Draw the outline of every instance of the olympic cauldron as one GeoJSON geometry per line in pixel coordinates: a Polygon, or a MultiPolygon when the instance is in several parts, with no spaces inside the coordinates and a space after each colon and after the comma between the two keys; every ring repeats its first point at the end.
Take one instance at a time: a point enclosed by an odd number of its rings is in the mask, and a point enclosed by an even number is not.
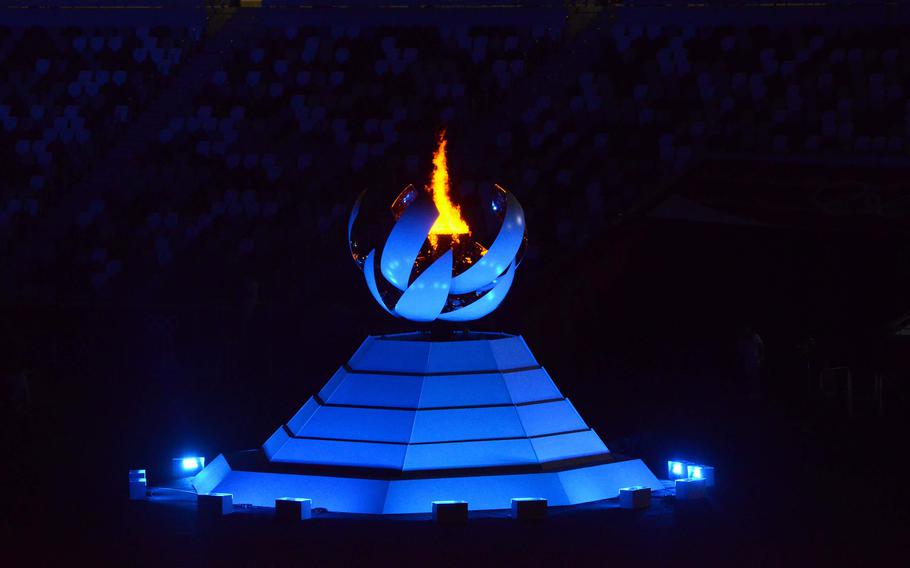
{"type": "MultiPolygon", "coordinates": [[[[198,493],[232,493],[235,502],[271,507],[279,497],[310,498],[313,506],[336,512],[381,514],[428,513],[436,500],[464,500],[471,509],[509,509],[512,498],[543,497],[552,505],[570,505],[618,496],[620,488],[637,485],[660,489],[662,485],[642,461],[613,454],[562,394],[519,335],[451,330],[449,334],[433,334],[425,331],[368,337],[344,365],[256,450],[219,455],[192,482],[198,493]]],[[[348,223],[349,248],[375,300],[392,315],[418,322],[464,322],[482,317],[496,308],[507,294],[526,245],[526,219],[517,198],[495,183],[454,204],[450,197],[444,138],[433,156],[433,179],[424,189],[408,185],[390,204],[377,193],[360,194],[348,223]]]]}
{"type": "Polygon", "coordinates": [[[417,322],[441,321],[462,322],[481,318],[497,308],[508,293],[528,240],[523,209],[516,197],[497,184],[480,187],[472,198],[476,206],[464,211],[451,201],[445,150],[446,143],[443,139],[435,155],[432,184],[423,191],[408,185],[384,212],[381,204],[372,203],[366,212],[366,192],[362,193],[355,204],[348,223],[349,246],[353,259],[363,271],[368,288],[377,302],[390,314],[417,322]]]}

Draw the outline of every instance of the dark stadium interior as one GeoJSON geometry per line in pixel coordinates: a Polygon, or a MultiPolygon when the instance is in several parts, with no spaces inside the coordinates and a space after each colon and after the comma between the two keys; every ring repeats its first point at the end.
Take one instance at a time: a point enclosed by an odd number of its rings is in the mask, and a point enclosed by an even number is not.
{"type": "Polygon", "coordinates": [[[264,2],[64,10],[27,2],[0,9],[0,368],[3,379],[5,528],[24,530],[22,563],[85,560],[109,564],[547,564],[878,565],[910,551],[905,469],[910,353],[910,10],[899,3],[863,2],[766,6],[748,2],[631,3],[429,2],[407,8],[336,7],[333,2],[264,2]],[[333,517],[292,530],[250,513],[217,527],[200,526],[188,509],[127,502],[123,481],[127,469],[148,466],[151,485],[173,456],[256,447],[346,360],[366,336],[415,328],[378,310],[349,256],[346,233],[349,210],[362,189],[393,196],[409,183],[427,183],[436,136],[446,129],[455,199],[493,180],[515,193],[525,208],[530,241],[514,287],[499,309],[470,328],[521,333],[563,391],[613,451],[641,457],[657,473],[676,454],[717,464],[718,490],[698,508],[662,504],[635,518],[592,506],[556,513],[545,524],[523,527],[492,515],[449,530],[422,521],[333,517]],[[760,370],[744,353],[757,335],[765,349],[760,370]]]}

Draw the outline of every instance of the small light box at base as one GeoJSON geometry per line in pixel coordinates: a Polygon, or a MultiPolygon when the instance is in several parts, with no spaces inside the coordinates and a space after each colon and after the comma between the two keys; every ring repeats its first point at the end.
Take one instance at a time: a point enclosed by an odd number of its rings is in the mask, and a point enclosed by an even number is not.
{"type": "Polygon", "coordinates": [[[275,500],[275,510],[276,518],[286,521],[298,521],[310,519],[312,515],[312,500],[303,498],[281,497],[275,500]]]}
{"type": "Polygon", "coordinates": [[[620,508],[627,509],[642,509],[650,507],[651,499],[651,488],[642,486],[632,486],[619,489],[619,498],[620,508]]]}
{"type": "Polygon", "coordinates": [[[147,496],[147,486],[146,469],[137,469],[135,470],[129,470],[129,499],[134,500],[145,499],[147,496]]]}
{"type": "Polygon", "coordinates": [[[204,469],[205,465],[205,457],[181,457],[172,459],[172,472],[175,477],[186,477],[195,475],[204,469]]]}
{"type": "Polygon", "coordinates": [[[704,479],[706,487],[713,487],[715,482],[714,473],[714,467],[701,464],[691,464],[687,466],[687,477],[695,479],[704,479]]]}
{"type": "Polygon", "coordinates": [[[433,519],[440,523],[463,523],[468,521],[468,505],[467,501],[447,500],[435,501],[431,503],[433,519]]]}
{"type": "Polygon", "coordinates": [[[668,460],[667,464],[668,478],[669,480],[683,479],[689,477],[687,468],[691,465],[693,465],[692,462],[681,460],[668,460]]]}
{"type": "Polygon", "coordinates": [[[676,480],[675,485],[676,499],[682,501],[702,499],[706,496],[705,489],[705,483],[704,479],[685,478],[676,480]]]}
{"type": "Polygon", "coordinates": [[[206,517],[221,517],[231,513],[233,508],[233,495],[229,493],[219,493],[197,494],[197,508],[199,515],[206,517]]]}
{"type": "Polygon", "coordinates": [[[512,518],[520,520],[539,520],[547,517],[548,503],[547,499],[541,498],[513,498],[511,501],[511,514],[512,518]]]}

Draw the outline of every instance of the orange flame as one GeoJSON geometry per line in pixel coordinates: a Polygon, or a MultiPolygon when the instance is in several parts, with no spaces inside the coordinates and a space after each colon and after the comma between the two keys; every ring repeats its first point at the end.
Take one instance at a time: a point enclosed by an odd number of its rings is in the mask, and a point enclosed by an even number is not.
{"type": "Polygon", "coordinates": [[[431,185],[426,188],[431,191],[433,200],[439,212],[439,216],[429,231],[431,242],[435,248],[436,236],[440,234],[451,235],[457,240],[457,235],[464,234],[470,234],[470,228],[461,216],[460,207],[452,203],[449,194],[450,185],[445,151],[447,143],[445,136],[445,129],[440,133],[438,147],[433,157],[434,168],[431,185]]]}

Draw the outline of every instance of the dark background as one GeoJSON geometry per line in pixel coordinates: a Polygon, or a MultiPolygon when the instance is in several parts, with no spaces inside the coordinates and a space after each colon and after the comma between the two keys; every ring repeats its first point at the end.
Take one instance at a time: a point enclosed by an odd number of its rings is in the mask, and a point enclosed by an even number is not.
{"type": "MultiPolygon", "coordinates": [[[[908,360],[905,326],[910,314],[910,197],[910,14],[898,3],[843,3],[828,7],[674,6],[539,3],[526,8],[300,9],[268,3],[259,9],[230,5],[130,10],[1,9],[0,16],[0,369],[4,379],[5,515],[9,528],[29,528],[31,554],[44,555],[43,540],[72,544],[61,551],[134,553],[167,541],[167,534],[134,534],[124,520],[125,470],[147,466],[151,484],[162,483],[171,458],[257,447],[332,375],[368,334],[409,331],[415,326],[391,319],[375,305],[347,251],[345,219],[361,189],[393,195],[408,183],[426,183],[437,130],[447,127],[455,200],[487,181],[499,182],[520,198],[527,215],[530,247],[504,305],[471,328],[521,334],[560,388],[612,450],[643,457],[660,477],[670,456],[715,463],[720,483],[712,514],[725,510],[724,561],[852,563],[906,551],[906,490],[901,480],[906,428],[908,360]],[[750,398],[742,352],[751,326],[765,344],[760,399],[750,398]],[[847,392],[844,366],[853,380],[852,412],[847,392]]],[[[588,544],[546,550],[559,558],[599,556],[588,544]]],[[[547,538],[580,538],[569,521],[555,524],[547,538]]],[[[702,532],[693,551],[711,550],[713,539],[702,532]]],[[[355,523],[344,530],[392,531],[355,523]]],[[[496,543],[495,527],[477,545],[496,543]]]]}

